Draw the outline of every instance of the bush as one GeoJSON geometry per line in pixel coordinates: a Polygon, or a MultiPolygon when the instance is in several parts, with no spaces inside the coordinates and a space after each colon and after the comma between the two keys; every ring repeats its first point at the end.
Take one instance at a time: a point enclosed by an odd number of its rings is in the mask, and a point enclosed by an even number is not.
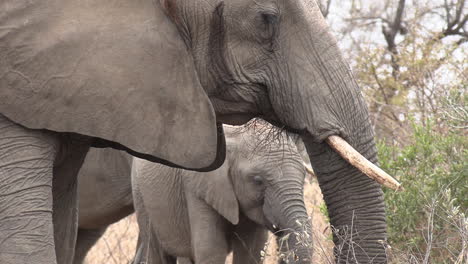
{"type": "Polygon", "coordinates": [[[432,122],[428,121],[425,126],[413,125],[414,133],[411,140],[413,143],[403,148],[389,145],[382,141],[378,142],[379,158],[381,167],[399,180],[406,189],[402,192],[395,192],[391,190],[385,190],[385,198],[387,206],[389,241],[393,248],[394,258],[394,263],[467,263],[468,259],[468,220],[467,216],[468,200],[468,157],[466,147],[468,143],[463,131],[455,130],[444,133],[433,129],[432,122]]]}

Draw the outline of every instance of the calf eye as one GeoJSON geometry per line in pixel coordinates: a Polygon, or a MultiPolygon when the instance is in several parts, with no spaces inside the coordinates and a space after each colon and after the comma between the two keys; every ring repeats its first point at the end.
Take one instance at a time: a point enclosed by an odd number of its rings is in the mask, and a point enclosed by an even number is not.
{"type": "Polygon", "coordinates": [[[262,177],[258,175],[257,175],[253,177],[253,181],[256,185],[260,186],[264,184],[263,183],[264,181],[262,177]]]}

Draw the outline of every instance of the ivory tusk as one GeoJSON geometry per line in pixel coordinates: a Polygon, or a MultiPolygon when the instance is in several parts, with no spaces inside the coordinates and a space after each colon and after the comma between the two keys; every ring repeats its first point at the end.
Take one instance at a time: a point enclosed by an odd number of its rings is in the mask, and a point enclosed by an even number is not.
{"type": "Polygon", "coordinates": [[[306,171],[306,173],[310,175],[311,177],[316,178],[316,176],[313,170],[304,162],[303,161],[303,165],[306,171]]]}
{"type": "Polygon", "coordinates": [[[394,190],[401,190],[403,189],[400,183],[381,169],[374,164],[368,160],[358,152],[343,139],[338,136],[334,135],[327,138],[326,141],[338,154],[359,170],[372,179],[385,186],[394,190]]]}

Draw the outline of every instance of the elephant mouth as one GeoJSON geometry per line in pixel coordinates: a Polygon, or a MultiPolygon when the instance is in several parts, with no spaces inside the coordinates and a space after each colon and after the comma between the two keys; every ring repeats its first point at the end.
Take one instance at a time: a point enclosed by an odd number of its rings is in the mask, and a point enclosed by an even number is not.
{"type": "Polygon", "coordinates": [[[275,234],[273,235],[279,236],[277,235],[284,232],[277,226],[278,225],[273,224],[269,224],[267,227],[271,233],[275,234]]]}

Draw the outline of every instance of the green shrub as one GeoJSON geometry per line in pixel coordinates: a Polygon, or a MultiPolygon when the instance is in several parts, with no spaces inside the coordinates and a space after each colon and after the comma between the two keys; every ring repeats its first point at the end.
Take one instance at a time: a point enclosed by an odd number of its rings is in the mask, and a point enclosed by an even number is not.
{"type": "Polygon", "coordinates": [[[404,148],[388,145],[382,141],[378,142],[379,158],[381,167],[399,180],[402,184],[405,190],[401,192],[385,189],[385,196],[387,209],[389,240],[396,254],[409,256],[410,254],[413,261],[409,258],[402,262],[396,263],[463,263],[464,254],[466,254],[468,225],[467,213],[468,203],[468,166],[467,139],[462,130],[455,130],[443,133],[433,129],[432,123],[428,121],[425,126],[413,125],[414,133],[411,140],[412,144],[404,148]]]}

